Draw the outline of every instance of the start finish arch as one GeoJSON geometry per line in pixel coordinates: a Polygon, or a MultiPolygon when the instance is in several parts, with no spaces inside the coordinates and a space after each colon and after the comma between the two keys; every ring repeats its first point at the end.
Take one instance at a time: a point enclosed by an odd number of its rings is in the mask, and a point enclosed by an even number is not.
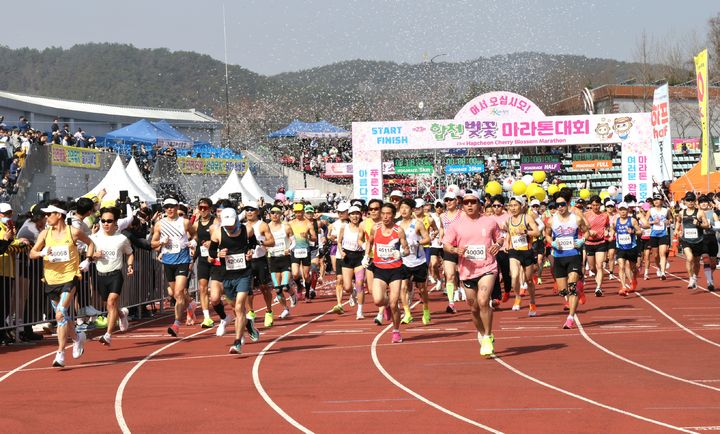
{"type": "Polygon", "coordinates": [[[529,99],[511,92],[491,92],[479,96],[467,103],[458,113],[454,119],[434,120],[358,122],[352,123],[353,168],[353,187],[354,197],[368,200],[372,198],[383,198],[382,152],[390,150],[399,151],[407,150],[409,155],[413,150],[463,148],[487,149],[490,154],[499,148],[621,143],[622,153],[622,194],[632,193],[642,200],[651,195],[653,178],[662,179],[661,161],[671,162],[671,155],[660,156],[658,152],[652,152],[652,136],[651,113],[556,116],[547,116],[529,99]]]}

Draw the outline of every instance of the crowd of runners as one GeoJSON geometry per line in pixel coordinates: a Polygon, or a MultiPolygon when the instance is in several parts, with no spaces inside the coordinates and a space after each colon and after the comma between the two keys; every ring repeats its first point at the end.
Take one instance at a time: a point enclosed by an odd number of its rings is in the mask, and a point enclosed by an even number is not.
{"type": "MultiPolygon", "coordinates": [[[[166,332],[173,337],[181,336],[183,327],[216,328],[215,335],[222,336],[232,327],[235,338],[228,352],[241,355],[246,335],[253,341],[261,339],[254,306],[265,306],[263,328],[273,327],[275,320],[288,318],[296,304],[316,299],[318,282],[334,270],[336,303],[331,312],[342,315],[352,308],[357,319],[392,324],[391,343],[402,343],[401,327],[415,321],[418,314],[423,325],[432,324],[432,312],[456,313],[458,303],[467,302],[483,356],[494,355],[493,312],[512,300],[511,311],[527,310],[529,318],[538,315],[536,292],[539,285],[552,279],[552,292],[564,298],[567,315],[560,327],[574,329],[577,306],[586,302],[586,293],[599,297],[609,295],[605,285],[616,279],[619,297],[639,290],[649,279],[666,280],[670,250],[680,249],[685,259],[690,289],[696,288],[702,267],[707,290],[714,291],[713,273],[717,265],[720,205],[713,197],[688,192],[678,210],[669,207],[667,198],[660,193],[641,203],[628,194],[619,203],[593,195],[586,201],[574,198],[572,190],[563,188],[543,202],[519,196],[487,195],[472,190],[449,191],[433,203],[407,197],[395,190],[387,202],[377,199],[340,202],[332,213],[318,213],[311,204],[296,202],[289,209],[278,203],[263,208],[254,202],[239,204],[202,198],[186,216],[179,216],[179,203],[173,198],[162,201],[162,215],[153,225],[150,243],[162,265],[175,315],[166,332]],[[191,275],[195,272],[202,320],[196,318],[197,303],[188,290],[191,275]],[[430,291],[442,291],[447,297],[447,305],[431,307],[430,291]],[[364,316],[368,305],[378,308],[372,320],[364,316]],[[412,312],[416,296],[422,311],[412,312]]],[[[86,334],[76,330],[69,316],[79,277],[94,261],[98,276],[96,288],[107,305],[108,331],[98,341],[109,347],[116,327],[122,332],[128,328],[128,311],[117,304],[125,273],[144,272],[134,269],[133,247],[119,230],[121,211],[113,206],[99,209],[100,226],[91,236],[66,222],[67,204],[54,200],[41,210],[48,220],[30,253],[30,259],[43,259],[46,292],[56,313],[58,350],[52,366],[64,367],[64,346],[72,338],[74,359],[83,356],[86,334]]]]}

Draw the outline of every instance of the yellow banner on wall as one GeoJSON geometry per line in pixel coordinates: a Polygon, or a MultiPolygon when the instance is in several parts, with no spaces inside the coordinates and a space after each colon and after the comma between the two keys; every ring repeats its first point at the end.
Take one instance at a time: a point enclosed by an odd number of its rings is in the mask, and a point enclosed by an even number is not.
{"type": "Polygon", "coordinates": [[[701,155],[701,175],[707,175],[709,171],[713,171],[715,167],[713,159],[713,154],[710,150],[710,139],[708,119],[708,100],[709,96],[707,78],[708,80],[707,48],[694,57],[696,71],[697,87],[697,94],[701,118],[701,134],[702,138],[701,155]]]}
{"type": "Polygon", "coordinates": [[[177,157],[178,170],[182,173],[187,174],[229,174],[234,168],[239,175],[243,175],[247,169],[247,159],[226,159],[204,158],[191,158],[177,157]]]}
{"type": "Polygon", "coordinates": [[[100,165],[100,151],[94,149],[57,145],[52,145],[51,154],[51,164],[54,165],[74,167],[99,169],[100,165]]]}

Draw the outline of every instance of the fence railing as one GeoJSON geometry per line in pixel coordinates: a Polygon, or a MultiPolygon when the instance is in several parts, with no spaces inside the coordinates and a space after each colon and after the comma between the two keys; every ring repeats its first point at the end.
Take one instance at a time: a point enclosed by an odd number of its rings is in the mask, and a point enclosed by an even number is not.
{"type": "MultiPolygon", "coordinates": [[[[43,259],[30,260],[26,253],[0,255],[0,330],[18,329],[15,335],[16,342],[20,340],[20,332],[25,326],[46,323],[53,323],[55,317],[45,292],[45,285],[43,277],[43,259]]],[[[163,301],[167,293],[167,283],[162,269],[162,265],[157,259],[156,252],[139,249],[135,249],[134,275],[129,276],[123,269],[124,283],[118,306],[130,308],[137,307],[144,309],[146,305],[153,305],[159,302],[159,311],[163,311],[163,301]]],[[[78,309],[87,306],[94,306],[98,311],[105,312],[101,296],[96,289],[97,273],[93,264],[90,270],[82,274],[82,278],[77,290],[74,306],[70,306],[73,319],[78,309]]],[[[196,277],[189,280],[189,289],[192,293],[197,288],[196,277]]]]}

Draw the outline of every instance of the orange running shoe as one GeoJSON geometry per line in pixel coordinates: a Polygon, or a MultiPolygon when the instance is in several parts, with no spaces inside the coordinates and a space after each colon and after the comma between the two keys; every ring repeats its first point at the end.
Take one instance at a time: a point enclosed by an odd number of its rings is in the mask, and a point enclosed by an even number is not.
{"type": "Polygon", "coordinates": [[[619,295],[622,296],[626,297],[628,296],[628,292],[625,288],[621,288],[618,292],[619,295]]]}
{"type": "Polygon", "coordinates": [[[636,276],[633,276],[632,280],[631,281],[631,292],[635,292],[637,289],[638,285],[638,281],[636,276]]]}
{"type": "Polygon", "coordinates": [[[578,298],[579,304],[584,305],[586,302],[586,296],[584,290],[584,288],[581,288],[579,284],[577,288],[578,294],[578,298]]]}
{"type": "Polygon", "coordinates": [[[501,300],[503,303],[508,301],[509,299],[509,292],[503,292],[501,300]]]}
{"type": "Polygon", "coordinates": [[[557,295],[559,292],[558,288],[557,283],[556,281],[553,281],[553,287],[552,291],[553,295],[557,295]]]}

